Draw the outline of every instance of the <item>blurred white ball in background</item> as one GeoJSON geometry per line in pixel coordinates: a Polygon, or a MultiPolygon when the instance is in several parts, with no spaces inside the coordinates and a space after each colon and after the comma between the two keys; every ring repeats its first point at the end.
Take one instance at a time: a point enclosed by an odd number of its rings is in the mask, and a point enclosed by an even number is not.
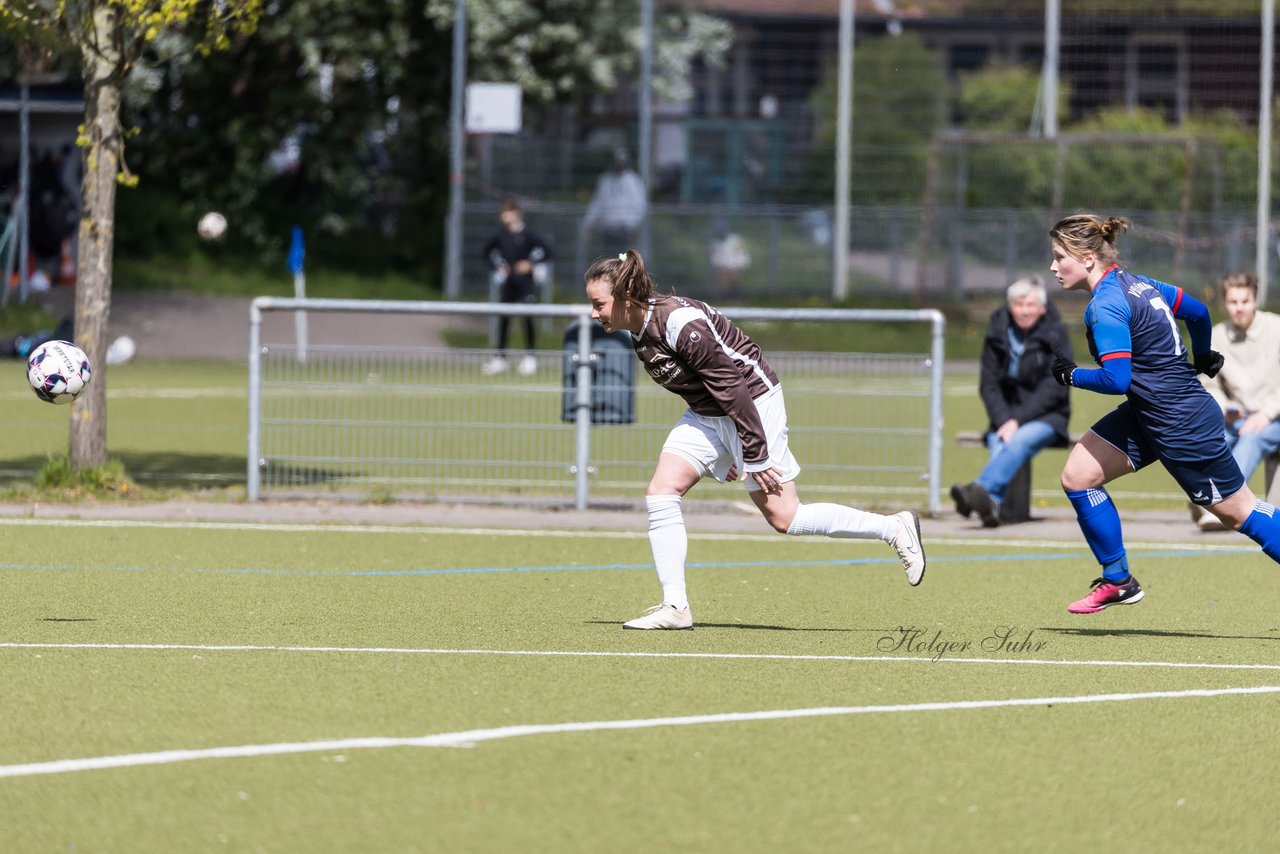
{"type": "Polygon", "coordinates": [[[203,215],[198,222],[197,229],[201,237],[207,240],[212,240],[220,238],[225,234],[227,227],[227,221],[224,215],[214,210],[203,215]]]}

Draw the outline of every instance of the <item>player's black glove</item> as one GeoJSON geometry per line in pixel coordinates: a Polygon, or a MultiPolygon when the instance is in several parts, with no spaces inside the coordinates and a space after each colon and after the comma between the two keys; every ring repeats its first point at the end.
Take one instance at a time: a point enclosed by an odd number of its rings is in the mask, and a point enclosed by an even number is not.
{"type": "Polygon", "coordinates": [[[1075,362],[1065,356],[1055,347],[1053,351],[1055,358],[1051,366],[1051,372],[1057,383],[1063,386],[1072,386],[1072,375],[1078,366],[1075,362]]]}
{"type": "Polygon", "coordinates": [[[1202,353],[1195,354],[1193,358],[1193,363],[1197,374],[1204,374],[1211,378],[1215,377],[1224,365],[1224,358],[1221,354],[1214,350],[1210,349],[1202,353]]]}

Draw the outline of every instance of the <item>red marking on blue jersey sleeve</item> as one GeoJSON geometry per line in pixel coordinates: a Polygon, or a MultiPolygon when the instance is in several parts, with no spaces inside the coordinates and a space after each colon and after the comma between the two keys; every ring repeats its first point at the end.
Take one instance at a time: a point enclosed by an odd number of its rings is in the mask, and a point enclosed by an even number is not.
{"type": "Polygon", "coordinates": [[[1176,294],[1177,294],[1172,307],[1172,313],[1176,315],[1179,307],[1181,303],[1184,292],[1182,288],[1176,288],[1176,294]]]}
{"type": "Polygon", "coordinates": [[[1103,362],[1117,358],[1132,359],[1132,354],[1128,351],[1120,351],[1101,355],[1098,361],[1103,362]]]}

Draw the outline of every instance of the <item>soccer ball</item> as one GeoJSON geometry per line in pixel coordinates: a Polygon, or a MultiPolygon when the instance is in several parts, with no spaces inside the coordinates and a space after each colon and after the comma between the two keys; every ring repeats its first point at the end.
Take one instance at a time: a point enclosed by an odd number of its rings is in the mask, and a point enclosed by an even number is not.
{"type": "Polygon", "coordinates": [[[27,367],[27,377],[33,391],[41,400],[56,404],[68,404],[80,395],[91,379],[92,371],[87,355],[73,343],[65,341],[48,341],[35,349],[29,356],[27,367]]]}
{"type": "Polygon", "coordinates": [[[212,211],[203,215],[198,222],[197,229],[200,236],[207,240],[216,240],[225,234],[228,224],[225,216],[218,212],[212,211]]]}

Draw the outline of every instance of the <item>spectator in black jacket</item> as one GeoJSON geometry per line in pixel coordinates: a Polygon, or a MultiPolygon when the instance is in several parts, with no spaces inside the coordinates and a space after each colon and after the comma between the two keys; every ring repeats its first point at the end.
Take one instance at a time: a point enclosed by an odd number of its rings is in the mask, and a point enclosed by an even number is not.
{"type": "Polygon", "coordinates": [[[1000,506],[1007,486],[1021,467],[1045,447],[1067,444],[1070,412],[1069,389],[1055,382],[1050,369],[1057,351],[1069,358],[1073,357],[1069,337],[1056,308],[1048,301],[1045,285],[1037,275],[1016,280],[1007,290],[1007,305],[993,312],[986,333],[981,359],[980,392],[990,421],[986,437],[990,460],[973,483],[952,485],[950,493],[958,513],[966,517],[976,512],[986,527],[998,527],[1000,506]]]}
{"type": "MultiPolygon", "coordinates": [[[[500,301],[504,303],[534,303],[537,299],[535,278],[538,274],[538,266],[552,259],[551,247],[543,237],[525,226],[522,208],[515,198],[507,198],[502,204],[500,215],[502,226],[489,240],[484,247],[483,254],[501,281],[500,301]]],[[[510,318],[504,315],[499,320],[498,353],[482,368],[485,374],[495,374],[507,371],[506,353],[510,318]]],[[[537,366],[533,353],[535,346],[535,325],[532,317],[524,317],[527,352],[519,364],[519,372],[525,376],[535,373],[537,366]]]]}

